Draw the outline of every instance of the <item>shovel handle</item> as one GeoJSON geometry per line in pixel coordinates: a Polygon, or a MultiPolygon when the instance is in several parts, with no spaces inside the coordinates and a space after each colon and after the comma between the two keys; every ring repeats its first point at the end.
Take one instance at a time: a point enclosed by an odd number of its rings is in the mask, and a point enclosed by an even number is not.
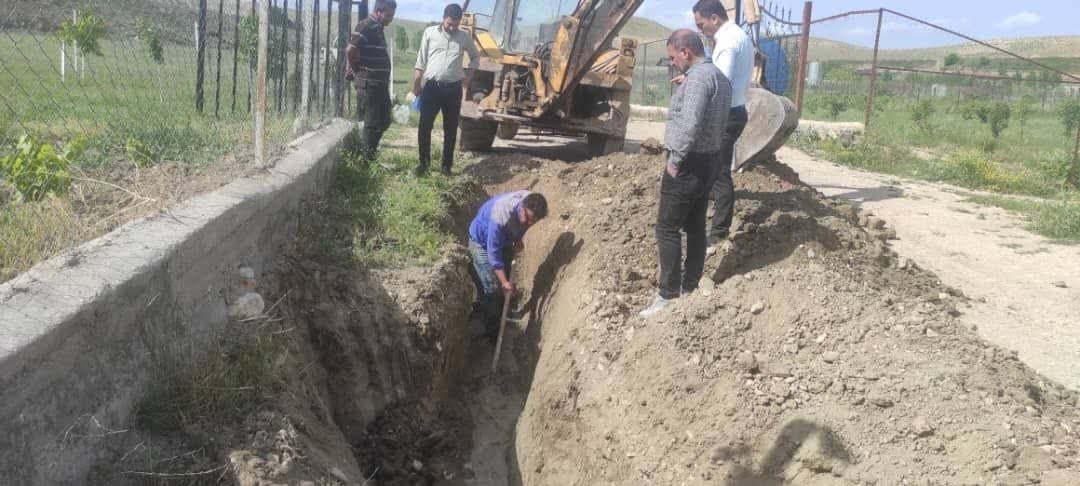
{"type": "Polygon", "coordinates": [[[491,373],[494,374],[496,370],[504,338],[505,328],[507,320],[509,307],[510,307],[510,297],[507,295],[504,299],[504,304],[501,315],[497,340],[491,367],[491,373]]]}

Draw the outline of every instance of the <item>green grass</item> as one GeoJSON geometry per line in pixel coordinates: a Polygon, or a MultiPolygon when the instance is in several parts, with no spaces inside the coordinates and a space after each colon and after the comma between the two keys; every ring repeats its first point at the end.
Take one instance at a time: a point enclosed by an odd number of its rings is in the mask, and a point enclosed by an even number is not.
{"type": "Polygon", "coordinates": [[[92,231],[89,223],[82,221],[75,213],[67,201],[55,198],[47,198],[40,202],[0,204],[0,282],[6,281],[31,267],[35,264],[83,241],[88,232],[92,231]]]}
{"type": "Polygon", "coordinates": [[[155,385],[139,405],[137,416],[140,425],[159,432],[195,432],[207,427],[232,425],[271,397],[280,384],[279,379],[275,377],[275,357],[281,353],[281,344],[275,341],[267,323],[247,323],[258,328],[254,331],[207,353],[203,359],[192,365],[181,366],[173,363],[159,363],[155,371],[159,374],[154,381],[155,385]]]}
{"type": "Polygon", "coordinates": [[[1040,202],[1000,196],[973,196],[969,200],[978,204],[998,207],[1023,215],[1027,221],[1029,229],[1045,237],[1065,242],[1080,243],[1080,203],[1077,199],[1077,194],[1070,197],[1065,197],[1061,201],[1045,202],[1040,202]]]}
{"type": "MultiPolygon", "coordinates": [[[[14,149],[14,141],[29,131],[39,141],[61,147],[76,138],[85,139],[88,149],[82,158],[72,162],[75,167],[108,181],[124,179],[120,174],[146,164],[127,149],[140,146],[153,163],[172,163],[184,165],[192,175],[211,170],[231,154],[240,156],[253,150],[254,138],[251,116],[247,112],[247,78],[242,59],[237,94],[237,112],[232,114],[231,51],[226,51],[222,61],[221,117],[214,118],[216,55],[208,63],[205,113],[195,111],[195,48],[166,44],[163,64],[158,66],[138,41],[118,34],[101,42],[104,57],[88,56],[89,68],[83,78],[69,68],[66,82],[60,78],[58,62],[60,43],[48,34],[6,32],[0,33],[0,138],[0,156],[14,149]]],[[[122,207],[94,207],[94,194],[71,194],[67,198],[87,196],[76,205],[65,199],[0,205],[0,283],[62,251],[100,234],[102,214],[116,214],[122,207]]],[[[276,148],[292,137],[292,114],[271,112],[267,126],[269,147],[276,148]]],[[[147,185],[165,188],[185,183],[182,179],[147,185]]],[[[141,194],[154,199],[157,194],[141,194]]]]}
{"type": "MultiPolygon", "coordinates": [[[[418,163],[416,152],[384,147],[377,161],[367,162],[356,154],[359,138],[354,132],[348,149],[343,152],[335,189],[326,200],[318,202],[317,211],[325,217],[307,228],[302,228],[301,239],[306,242],[303,246],[313,254],[338,258],[347,258],[367,266],[390,266],[433,262],[440,256],[442,248],[453,239],[453,210],[466,202],[470,187],[469,180],[459,177],[447,179],[436,171],[426,177],[418,178],[411,173],[418,163]]],[[[390,141],[398,139],[400,127],[394,126],[383,139],[390,141]]],[[[437,161],[440,156],[436,150],[432,158],[437,161]]]]}
{"type": "MultiPolygon", "coordinates": [[[[1071,158],[1073,138],[1065,136],[1063,127],[1052,106],[1037,111],[1022,128],[1015,118],[997,141],[993,140],[989,128],[977,120],[963,120],[954,100],[934,99],[934,113],[929,119],[929,129],[917,128],[910,114],[915,101],[892,96],[882,96],[872,119],[868,137],[854,147],[844,147],[834,142],[815,140],[795,140],[797,145],[844,164],[880,172],[951,183],[970,188],[1047,198],[1052,198],[1061,194],[1071,158]],[[918,157],[911,151],[916,148],[929,153],[930,157],[918,157]],[[988,145],[994,145],[992,152],[985,149],[988,145]]],[[[827,120],[831,118],[825,103],[815,102],[813,93],[807,100],[805,118],[827,120]]],[[[836,121],[863,121],[862,103],[856,97],[836,121]]]]}
{"type": "MultiPolygon", "coordinates": [[[[880,104],[881,110],[873,115],[870,134],[852,147],[835,141],[801,137],[792,138],[793,145],[840,164],[880,173],[951,184],[966,188],[1008,194],[1045,198],[1048,202],[1028,202],[1007,198],[992,198],[986,202],[1016,210],[1028,218],[1031,230],[1052,239],[1074,241],[1080,237],[1080,191],[1069,188],[1064,183],[1071,158],[1072,139],[1066,137],[1059,119],[1050,111],[1038,111],[1027,123],[1021,136],[1019,123],[1015,120],[996,142],[994,150],[988,152],[984,147],[992,139],[988,128],[976,120],[964,120],[948,100],[936,100],[930,130],[917,128],[911,118],[912,103],[886,96],[880,104]],[[913,151],[918,148],[922,156],[913,151]]],[[[808,118],[829,119],[826,105],[808,100],[808,118]]],[[[854,106],[839,115],[838,121],[862,121],[862,108],[854,106]]]]}
{"type": "MultiPolygon", "coordinates": [[[[204,164],[252,143],[251,117],[247,110],[247,76],[242,59],[237,86],[237,111],[232,113],[232,51],[223,52],[220,118],[214,117],[216,92],[216,56],[211,56],[207,65],[204,114],[195,111],[195,49],[186,46],[166,45],[164,64],[155,64],[141,44],[133,39],[107,39],[102,42],[103,57],[87,56],[88,70],[82,75],[73,73],[69,65],[66,82],[59,74],[59,41],[45,34],[7,33],[0,36],[0,82],[5,86],[2,110],[9,129],[3,133],[8,141],[29,130],[44,140],[61,144],[75,137],[86,137],[91,149],[82,163],[91,166],[129,163],[124,148],[129,140],[136,140],[151,148],[158,161],[204,164]]],[[[290,134],[291,115],[278,116],[275,110],[268,126],[271,141],[282,144],[290,134]]]]}

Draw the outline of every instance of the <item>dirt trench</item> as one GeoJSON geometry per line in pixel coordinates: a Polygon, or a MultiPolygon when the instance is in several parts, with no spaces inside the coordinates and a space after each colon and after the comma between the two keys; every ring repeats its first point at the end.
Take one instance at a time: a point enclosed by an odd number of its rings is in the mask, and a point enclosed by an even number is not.
{"type": "MultiPolygon", "coordinates": [[[[523,291],[495,374],[489,373],[494,343],[476,334],[478,324],[470,316],[474,293],[464,249],[455,245],[432,267],[377,271],[346,265],[321,247],[297,244],[280,263],[271,296],[281,304],[280,330],[291,350],[281,368],[289,370],[275,404],[216,437],[227,444],[230,476],[239,484],[536,485],[649,484],[798,485],[914,484],[923,485],[1041,484],[1058,486],[1079,483],[1080,425],[1077,394],[1032,371],[1012,354],[984,341],[957,319],[969,307],[965,296],[890,250],[888,229],[879,224],[862,225],[852,206],[823,198],[787,167],[772,160],[737,174],[736,232],[709,258],[702,286],[660,317],[648,321],[636,316],[655,293],[656,249],[653,233],[662,160],[656,157],[619,155],[573,164],[510,153],[493,157],[467,170],[484,187],[452,223],[460,233],[483,195],[525,188],[548,195],[552,215],[531,231],[513,272],[523,291]]],[[[315,233],[321,242],[341,235],[315,233]]]]}
{"type": "Polygon", "coordinates": [[[473,173],[491,193],[526,188],[545,193],[552,202],[552,218],[532,230],[515,272],[524,291],[521,320],[513,326],[497,377],[486,376],[486,344],[462,399],[472,406],[474,447],[464,468],[469,484],[714,484],[737,485],[804,484],[1075,484],[1080,481],[1077,394],[1031,370],[1012,353],[984,341],[958,319],[971,307],[967,298],[909,260],[898,258],[888,245],[891,235],[886,225],[863,220],[851,205],[824,198],[788,167],[772,160],[736,174],[738,202],[735,233],[708,261],[707,278],[697,292],[681,300],[672,311],[651,321],[636,317],[655,292],[656,252],[652,230],[657,208],[660,158],[619,155],[573,165],[508,154],[476,167],[473,173]]]}

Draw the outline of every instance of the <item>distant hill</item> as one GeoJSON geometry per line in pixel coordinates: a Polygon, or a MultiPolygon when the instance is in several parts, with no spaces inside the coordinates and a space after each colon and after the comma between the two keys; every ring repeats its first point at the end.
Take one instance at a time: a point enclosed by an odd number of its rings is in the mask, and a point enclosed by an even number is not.
{"type": "MultiPolygon", "coordinates": [[[[655,21],[639,17],[633,17],[620,33],[620,37],[628,37],[636,39],[640,41],[651,41],[661,39],[665,39],[671,34],[672,30],[655,21]]],[[[396,18],[390,29],[394,30],[398,27],[404,27],[411,40],[416,32],[430,25],[428,22],[406,19],[396,18]]]]}
{"type": "MultiPolygon", "coordinates": [[[[1080,57],[1080,36],[1059,36],[1053,37],[1008,38],[986,41],[991,45],[1008,50],[1022,56],[1036,58],[1061,58],[1080,57]]],[[[882,49],[879,54],[879,59],[897,61],[939,60],[952,53],[968,58],[975,57],[1000,58],[1008,56],[992,49],[973,43],[964,43],[948,46],[917,49],[882,49]]],[[[873,49],[824,38],[811,38],[810,59],[816,61],[872,61],[873,49]]]]}
{"type": "MultiPolygon", "coordinates": [[[[146,19],[157,25],[166,40],[173,42],[191,42],[194,22],[198,19],[197,0],[86,0],[75,2],[68,0],[4,0],[0,5],[0,29],[26,30],[51,33],[56,32],[62,22],[72,19],[72,5],[78,5],[81,12],[91,11],[105,20],[110,36],[133,34],[136,19],[146,19]]],[[[215,4],[214,12],[208,15],[208,29],[212,26],[216,29],[217,17],[215,4]]],[[[245,8],[242,13],[250,13],[250,1],[245,1],[245,8]]],[[[226,7],[226,16],[232,18],[231,11],[226,7]]]]}
{"type": "Polygon", "coordinates": [[[640,17],[633,17],[622,30],[619,36],[633,38],[645,42],[668,38],[673,31],[665,26],[653,20],[640,17]]]}

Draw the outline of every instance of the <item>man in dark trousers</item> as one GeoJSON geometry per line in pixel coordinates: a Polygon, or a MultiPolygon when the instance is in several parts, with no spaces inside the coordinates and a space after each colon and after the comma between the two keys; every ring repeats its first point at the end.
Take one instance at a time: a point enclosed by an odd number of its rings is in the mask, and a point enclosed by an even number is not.
{"type": "Polygon", "coordinates": [[[736,143],[748,123],[747,96],[754,67],[755,48],[751,39],[739,25],[729,19],[728,12],[719,0],[699,0],[693,9],[696,24],[700,32],[712,41],[712,63],[731,81],[732,89],[730,114],[724,133],[710,135],[722,137],[721,159],[716,181],[713,186],[714,214],[708,237],[710,245],[715,245],[729,236],[733,218],[735,198],[734,186],[731,174],[736,143]]]}
{"type": "Polygon", "coordinates": [[[696,32],[682,28],[672,34],[667,44],[671,65],[685,75],[672,98],[665,134],[665,145],[669,153],[663,176],[656,233],[659,249],[660,270],[659,291],[652,305],[639,314],[644,317],[651,317],[667,309],[674,300],[695,290],[703,274],[707,243],[706,222],[709,194],[720,165],[722,138],[715,135],[722,133],[729,116],[731,101],[731,84],[705,54],[704,44],[696,32]],[[685,269],[682,260],[682,238],[680,230],[687,235],[685,269]]]}
{"type": "Polygon", "coordinates": [[[463,14],[462,6],[451,4],[445,8],[441,24],[427,28],[423,35],[415,68],[414,94],[421,99],[421,111],[418,134],[420,164],[416,169],[417,176],[422,176],[428,171],[431,157],[431,135],[436,117],[441,111],[443,119],[444,139],[442,157],[442,173],[451,176],[463,95],[471,80],[472,73],[479,65],[479,54],[470,35],[459,29],[463,14]],[[469,55],[469,66],[465,69],[463,60],[466,51],[469,55]]]}
{"type": "Polygon", "coordinates": [[[393,21],[396,11],[397,5],[395,0],[376,0],[371,15],[358,23],[350,38],[346,51],[348,65],[345,78],[353,80],[357,91],[359,116],[364,125],[363,130],[363,156],[370,161],[375,158],[381,138],[390,125],[392,106],[389,92],[391,73],[391,61],[383,29],[393,21]]]}
{"type": "Polygon", "coordinates": [[[510,298],[517,292],[510,278],[512,260],[515,254],[524,250],[522,240],[527,230],[548,215],[548,203],[543,195],[523,190],[498,195],[487,201],[479,210],[469,228],[469,250],[476,275],[479,294],[479,307],[489,331],[498,321],[504,300],[510,298]]]}

